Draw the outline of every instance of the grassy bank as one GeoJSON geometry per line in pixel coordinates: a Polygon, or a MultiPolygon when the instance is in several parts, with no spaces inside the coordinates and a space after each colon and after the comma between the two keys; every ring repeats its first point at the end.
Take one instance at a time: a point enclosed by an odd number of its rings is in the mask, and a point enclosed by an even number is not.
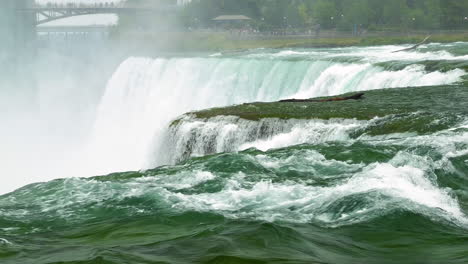
{"type": "MultiPolygon", "coordinates": [[[[391,45],[389,44],[404,44],[417,43],[424,39],[426,35],[413,35],[411,36],[395,36],[385,37],[381,36],[363,37],[348,37],[326,38],[297,38],[259,39],[246,39],[242,40],[219,36],[205,36],[205,38],[200,38],[194,45],[201,49],[216,49],[221,50],[263,48],[286,48],[331,47],[356,46],[391,45]]],[[[447,35],[435,35],[431,37],[430,41],[444,43],[462,41],[468,41],[468,34],[455,34],[447,35]]]]}
{"type": "MultiPolygon", "coordinates": [[[[435,130],[447,127],[468,114],[465,103],[468,98],[467,86],[462,85],[458,86],[443,86],[387,89],[366,91],[363,100],[334,101],[328,102],[258,102],[219,108],[214,108],[201,111],[188,113],[188,115],[200,119],[208,119],[223,116],[235,116],[247,120],[256,121],[267,118],[290,119],[321,119],[325,120],[337,118],[365,120],[370,120],[376,117],[392,116],[397,117],[390,127],[385,127],[394,133],[401,132],[426,130],[430,127],[435,130]],[[437,121],[443,115],[445,122],[437,121]]],[[[175,126],[184,121],[183,117],[174,121],[170,126],[175,126]]]]}
{"type": "MultiPolygon", "coordinates": [[[[198,118],[205,119],[220,116],[236,116],[248,120],[257,120],[267,118],[294,119],[307,119],[316,118],[320,119],[341,118],[355,118],[361,120],[369,120],[377,116],[383,116],[391,114],[405,114],[419,111],[432,112],[436,113],[446,111],[449,105],[452,111],[466,112],[464,100],[468,100],[468,93],[465,86],[461,86],[441,86],[406,88],[397,88],[366,91],[364,99],[360,100],[335,101],[327,102],[257,102],[219,108],[214,108],[196,112],[190,113],[198,118]]],[[[351,95],[356,93],[349,93],[338,97],[343,97],[351,95]]],[[[315,99],[327,99],[335,97],[323,97],[315,99]]]]}
{"type": "MultiPolygon", "coordinates": [[[[322,38],[309,38],[290,36],[292,37],[282,36],[277,38],[273,37],[262,38],[261,36],[256,37],[240,38],[233,37],[232,35],[219,33],[169,33],[159,34],[137,33],[128,33],[124,34],[113,34],[113,40],[119,45],[124,45],[135,53],[150,53],[158,51],[179,52],[195,52],[226,51],[261,48],[302,48],[325,47],[364,46],[417,43],[424,39],[426,35],[420,34],[393,36],[346,37],[322,38]]],[[[430,42],[437,42],[444,43],[462,41],[468,41],[468,33],[457,33],[455,34],[440,34],[432,35],[430,42]]]]}

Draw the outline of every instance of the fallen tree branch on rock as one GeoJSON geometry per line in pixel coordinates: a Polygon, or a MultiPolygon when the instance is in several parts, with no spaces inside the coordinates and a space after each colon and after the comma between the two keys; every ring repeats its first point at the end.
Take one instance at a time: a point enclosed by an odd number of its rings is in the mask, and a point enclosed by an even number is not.
{"type": "Polygon", "coordinates": [[[339,97],[324,99],[289,99],[278,101],[281,102],[328,102],[337,101],[354,100],[358,100],[363,99],[364,93],[359,93],[354,95],[345,97],[339,97]]]}
{"type": "Polygon", "coordinates": [[[428,41],[431,36],[427,36],[423,41],[409,48],[404,48],[406,49],[398,50],[391,53],[403,52],[404,51],[408,51],[416,49],[420,46],[424,44],[428,41]]]}

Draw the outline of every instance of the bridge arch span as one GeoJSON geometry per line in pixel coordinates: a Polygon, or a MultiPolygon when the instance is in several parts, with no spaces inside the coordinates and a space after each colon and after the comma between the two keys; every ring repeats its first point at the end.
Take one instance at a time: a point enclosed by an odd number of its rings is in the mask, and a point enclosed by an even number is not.
{"type": "Polygon", "coordinates": [[[169,14],[176,11],[177,6],[171,7],[153,8],[143,8],[121,7],[41,7],[27,8],[19,10],[19,12],[23,12],[30,13],[34,14],[36,18],[35,25],[36,26],[57,20],[73,17],[87,15],[110,14],[114,14],[118,15],[125,14],[150,13],[169,14]]]}

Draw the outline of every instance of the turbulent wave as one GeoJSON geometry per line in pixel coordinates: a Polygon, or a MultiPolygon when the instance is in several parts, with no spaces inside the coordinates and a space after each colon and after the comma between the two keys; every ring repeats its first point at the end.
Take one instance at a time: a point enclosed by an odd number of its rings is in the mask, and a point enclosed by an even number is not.
{"type": "Polygon", "coordinates": [[[386,138],[369,136],[353,141],[330,140],[264,151],[252,149],[191,159],[179,165],[138,172],[117,173],[102,177],[65,179],[31,185],[0,197],[0,219],[2,235],[0,241],[0,257],[23,263],[52,263],[59,260],[95,262],[105,260],[111,263],[124,263],[141,258],[141,252],[146,252],[139,262],[148,263],[159,261],[175,263],[178,257],[190,258],[195,262],[211,263],[214,258],[236,257],[234,263],[249,261],[275,262],[276,258],[293,259],[300,263],[315,261],[346,263],[350,262],[349,250],[353,249],[369,263],[377,263],[391,255],[395,263],[414,258],[414,264],[430,252],[434,238],[439,249],[451,249],[444,254],[430,256],[433,261],[464,259],[466,232],[468,225],[466,206],[468,199],[466,188],[468,133],[466,122],[430,135],[401,134],[386,138]],[[267,255],[258,255],[247,250],[268,251],[261,243],[250,243],[252,237],[260,237],[264,243],[278,243],[277,250],[267,255]],[[321,248],[324,242],[332,246],[334,254],[319,255],[313,248],[321,248]],[[306,256],[287,253],[292,247],[295,251],[301,248],[311,254],[306,256]],[[33,262],[17,253],[24,251],[37,258],[33,262]],[[405,245],[405,250],[395,249],[394,244],[405,245]],[[369,257],[369,247],[379,252],[369,257]],[[164,251],[168,248],[178,248],[177,253],[164,251]],[[242,248],[244,253],[232,252],[233,248],[242,248]],[[230,241],[219,249],[221,241],[230,241]],[[98,249],[89,245],[99,244],[98,249]],[[83,254],[71,254],[77,250],[83,254]],[[355,248],[356,242],[362,247],[355,248]],[[332,241],[345,241],[338,244],[332,241]]]}
{"type": "MultiPolygon", "coordinates": [[[[284,121],[279,120],[245,121],[231,117],[210,119],[205,121],[187,118],[174,127],[171,137],[177,139],[171,142],[174,152],[169,154],[180,161],[191,156],[199,156],[228,151],[235,152],[250,148],[260,149],[268,152],[247,158],[258,163],[254,166],[239,165],[234,167],[245,169],[249,172],[239,172],[232,183],[236,186],[242,185],[245,178],[249,178],[250,171],[262,169],[262,173],[276,175],[263,177],[249,184],[249,190],[236,191],[229,188],[217,194],[205,194],[200,204],[213,203],[211,210],[231,208],[239,201],[252,201],[256,204],[260,203],[255,212],[265,210],[265,215],[242,212],[243,216],[254,214],[264,220],[277,220],[327,223],[333,225],[350,224],[391,213],[395,210],[407,210],[425,215],[432,219],[442,219],[464,226],[468,225],[468,219],[458,203],[452,191],[438,187],[437,173],[441,177],[440,171],[463,179],[467,164],[452,165],[453,158],[458,163],[467,158],[468,140],[465,122],[452,128],[425,135],[414,133],[394,133],[374,136],[369,134],[376,125],[383,126],[385,122],[379,119],[368,121],[345,120],[311,121],[292,120],[284,121]],[[300,145],[292,149],[274,150],[284,146],[300,145]],[[288,175],[284,181],[276,182],[282,173],[288,175]],[[297,182],[296,175],[305,177],[297,182]],[[297,207],[300,212],[296,214],[292,209],[297,207]],[[275,209],[284,210],[283,214],[278,213],[275,209]],[[317,188],[316,183],[325,185],[317,188]]],[[[467,180],[463,180],[456,188],[460,188],[467,180]]],[[[191,204],[193,197],[184,200],[191,204]]],[[[240,217],[236,214],[230,217],[240,217]]],[[[243,208],[240,204],[238,210],[243,208]]]]}
{"type": "MultiPolygon", "coordinates": [[[[30,232],[37,232],[34,221],[55,221],[68,220],[62,224],[87,221],[120,212],[128,216],[154,214],[180,213],[188,211],[210,212],[232,218],[240,218],[307,223],[311,221],[327,224],[339,225],[365,221],[389,213],[396,209],[412,211],[435,219],[439,218],[468,228],[468,220],[451,190],[443,187],[445,178],[459,177],[468,172],[465,168],[457,168],[456,162],[466,162],[468,134],[464,123],[456,127],[429,135],[400,134],[386,139],[379,137],[365,137],[351,142],[336,140],[317,140],[295,147],[277,148],[265,152],[249,149],[238,153],[222,154],[195,159],[179,165],[140,172],[120,173],[89,179],[67,179],[30,185],[0,198],[2,221],[7,221],[11,224],[25,223],[30,232]]],[[[6,233],[16,233],[16,229],[5,228],[6,233]]],[[[350,122],[349,127],[357,125],[350,122]]],[[[468,198],[461,194],[463,200],[468,198]]]]}

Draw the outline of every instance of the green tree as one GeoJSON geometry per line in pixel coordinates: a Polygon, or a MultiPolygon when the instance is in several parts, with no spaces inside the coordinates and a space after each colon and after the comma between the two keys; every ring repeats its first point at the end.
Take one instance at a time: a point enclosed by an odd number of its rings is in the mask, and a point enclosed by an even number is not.
{"type": "Polygon", "coordinates": [[[468,25],[465,19],[468,15],[468,1],[464,0],[441,0],[442,23],[443,28],[466,28],[468,25]]]}
{"type": "Polygon", "coordinates": [[[326,0],[316,0],[315,4],[313,6],[313,17],[316,21],[318,23],[324,28],[331,28],[335,26],[336,25],[337,17],[337,10],[335,2],[326,0]]]}
{"type": "Polygon", "coordinates": [[[337,16],[340,21],[339,26],[341,30],[353,30],[354,25],[358,25],[365,26],[369,25],[371,16],[371,9],[370,11],[368,0],[346,0],[342,2],[343,12],[337,16]]]}
{"type": "Polygon", "coordinates": [[[262,17],[266,23],[270,24],[271,26],[275,28],[284,27],[284,26],[286,22],[284,18],[286,17],[286,11],[288,6],[288,2],[286,1],[282,1],[268,0],[270,1],[265,1],[261,9],[262,17]]]}
{"type": "Polygon", "coordinates": [[[383,4],[383,22],[387,25],[395,27],[395,28],[400,27],[407,28],[409,23],[408,16],[408,8],[406,0],[393,0],[391,1],[385,1],[383,4]]]}
{"type": "MultiPolygon", "coordinates": [[[[240,14],[249,16],[265,29],[275,29],[284,27],[288,25],[299,28],[319,24],[324,28],[333,28],[337,26],[341,29],[346,30],[352,29],[354,24],[361,25],[376,29],[389,29],[396,30],[419,29],[460,28],[468,27],[468,21],[463,18],[468,17],[468,0],[286,0],[195,0],[184,7],[182,19],[187,27],[199,24],[207,27],[212,24],[211,19],[216,16],[226,14],[240,14]]],[[[127,0],[134,3],[154,0],[127,0]]],[[[163,1],[175,1],[173,0],[159,0],[163,1]]]]}
{"type": "Polygon", "coordinates": [[[299,12],[299,6],[297,2],[291,1],[288,6],[285,14],[286,20],[285,19],[286,24],[290,27],[300,28],[304,27],[305,24],[299,12]]]}
{"type": "Polygon", "coordinates": [[[441,6],[441,0],[424,0],[426,1],[422,1],[424,5],[425,15],[426,20],[425,23],[426,23],[424,27],[430,29],[436,29],[440,28],[441,24],[442,11],[441,6]]]}
{"type": "Polygon", "coordinates": [[[310,1],[305,1],[307,2],[303,2],[298,5],[298,13],[301,19],[303,24],[306,26],[311,26],[313,23],[312,11],[312,6],[310,1]]]}

